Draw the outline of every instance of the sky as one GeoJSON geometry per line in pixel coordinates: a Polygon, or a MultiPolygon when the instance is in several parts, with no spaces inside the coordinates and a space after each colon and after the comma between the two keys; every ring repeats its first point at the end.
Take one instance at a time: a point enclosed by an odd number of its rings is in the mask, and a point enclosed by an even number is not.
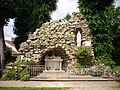
{"type": "MultiPolygon", "coordinates": [[[[54,20],[63,19],[69,12],[70,16],[73,12],[79,11],[77,7],[78,7],[77,1],[79,0],[58,0],[57,6],[58,6],[56,11],[54,13],[53,11],[51,18],[52,16],[52,20],[54,20]]],[[[10,21],[8,25],[9,26],[4,26],[4,32],[5,40],[12,40],[13,37],[14,39],[15,35],[13,33],[13,25],[14,27],[13,19],[10,19],[10,21]]],[[[120,6],[120,0],[116,0],[116,1],[115,5],[118,6],[120,6]]]]}

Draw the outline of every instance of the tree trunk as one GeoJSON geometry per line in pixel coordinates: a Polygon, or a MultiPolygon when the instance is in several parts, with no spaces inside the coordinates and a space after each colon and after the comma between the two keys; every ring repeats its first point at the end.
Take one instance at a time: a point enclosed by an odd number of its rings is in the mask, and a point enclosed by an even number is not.
{"type": "Polygon", "coordinates": [[[5,19],[1,19],[0,24],[0,75],[2,73],[4,66],[5,57],[4,56],[4,49],[5,43],[4,40],[5,42],[4,38],[4,34],[3,27],[5,23],[5,19]]]}

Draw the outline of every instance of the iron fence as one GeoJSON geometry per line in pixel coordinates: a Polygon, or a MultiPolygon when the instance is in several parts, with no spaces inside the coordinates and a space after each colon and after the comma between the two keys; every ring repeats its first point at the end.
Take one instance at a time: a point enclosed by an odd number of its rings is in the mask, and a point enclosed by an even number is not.
{"type": "Polygon", "coordinates": [[[42,74],[44,69],[45,71],[45,65],[30,65],[29,68],[30,77],[34,77],[40,74],[41,72],[42,74]]]}
{"type": "Polygon", "coordinates": [[[62,69],[60,70],[45,70],[45,65],[31,65],[30,67],[29,65],[30,76],[35,79],[42,79],[40,80],[45,79],[74,79],[81,78],[82,75],[89,75],[90,74],[89,71],[90,68],[80,67],[68,68],[70,67],[62,67],[62,69]]]}

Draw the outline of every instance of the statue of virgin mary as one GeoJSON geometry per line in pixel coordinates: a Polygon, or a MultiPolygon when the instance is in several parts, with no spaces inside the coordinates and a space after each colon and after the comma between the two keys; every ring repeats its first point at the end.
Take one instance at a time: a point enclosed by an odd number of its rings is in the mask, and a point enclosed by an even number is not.
{"type": "Polygon", "coordinates": [[[80,31],[78,31],[77,36],[76,40],[77,38],[77,46],[80,47],[81,45],[81,35],[80,31]]]}

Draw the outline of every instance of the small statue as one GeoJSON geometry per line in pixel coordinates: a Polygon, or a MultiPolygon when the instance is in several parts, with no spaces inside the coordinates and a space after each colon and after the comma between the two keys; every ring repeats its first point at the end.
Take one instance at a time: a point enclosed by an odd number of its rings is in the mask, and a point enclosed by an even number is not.
{"type": "Polygon", "coordinates": [[[81,45],[81,35],[80,31],[78,31],[77,36],[77,46],[80,47],[81,45]]]}

